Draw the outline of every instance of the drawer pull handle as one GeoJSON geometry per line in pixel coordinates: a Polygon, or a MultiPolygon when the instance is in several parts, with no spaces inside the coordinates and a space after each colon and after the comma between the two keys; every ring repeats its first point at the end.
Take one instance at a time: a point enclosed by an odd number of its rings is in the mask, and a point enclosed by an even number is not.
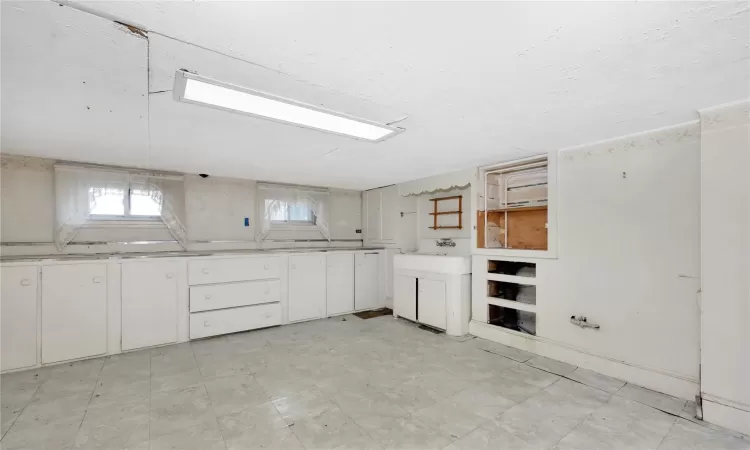
{"type": "Polygon", "coordinates": [[[167,273],[166,276],[167,279],[173,279],[173,274],[171,273],[167,273]]]}
{"type": "Polygon", "coordinates": [[[22,279],[20,282],[21,286],[27,286],[31,285],[31,280],[27,279],[22,279]]]}
{"type": "Polygon", "coordinates": [[[269,265],[268,264],[264,264],[264,269],[267,270],[269,269],[269,265]]]}
{"type": "Polygon", "coordinates": [[[205,320],[203,325],[205,326],[203,327],[210,327],[210,325],[209,321],[205,320]]]}
{"type": "Polygon", "coordinates": [[[205,268],[203,268],[202,271],[203,274],[208,274],[210,273],[209,269],[205,268]]]}
{"type": "Polygon", "coordinates": [[[101,283],[102,279],[103,278],[96,276],[98,277],[94,277],[92,281],[93,281],[93,283],[97,284],[101,283]]]}
{"type": "Polygon", "coordinates": [[[212,297],[212,295],[210,294],[205,294],[205,298],[206,300],[210,300],[212,297]]]}
{"type": "Polygon", "coordinates": [[[267,318],[271,318],[272,314],[272,313],[269,312],[265,314],[266,319],[267,318]]]}

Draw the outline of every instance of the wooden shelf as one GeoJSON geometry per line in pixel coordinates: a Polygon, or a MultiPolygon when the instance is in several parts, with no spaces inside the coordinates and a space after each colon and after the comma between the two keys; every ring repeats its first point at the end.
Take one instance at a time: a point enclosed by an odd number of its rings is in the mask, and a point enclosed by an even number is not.
{"type": "Polygon", "coordinates": [[[433,212],[428,213],[433,216],[433,227],[428,227],[434,230],[443,229],[462,229],[462,195],[457,196],[453,196],[430,199],[433,203],[433,212]],[[458,199],[458,209],[453,211],[448,211],[438,212],[438,202],[448,200],[454,200],[458,199]],[[457,215],[458,219],[456,226],[446,226],[438,225],[438,215],[457,215]]]}
{"type": "Polygon", "coordinates": [[[449,200],[456,199],[460,199],[463,197],[461,195],[457,196],[454,196],[444,197],[432,199],[429,200],[434,202],[436,201],[449,200]]]}
{"type": "Polygon", "coordinates": [[[524,206],[504,208],[494,209],[490,209],[489,212],[510,212],[520,210],[526,211],[545,210],[549,209],[547,205],[538,206],[537,204],[533,206],[524,206]]]}

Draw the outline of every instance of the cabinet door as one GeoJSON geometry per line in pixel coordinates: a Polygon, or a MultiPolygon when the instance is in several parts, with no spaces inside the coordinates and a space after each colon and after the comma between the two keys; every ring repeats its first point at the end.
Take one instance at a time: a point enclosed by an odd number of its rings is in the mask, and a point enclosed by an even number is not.
{"type": "Polygon", "coordinates": [[[441,329],[445,329],[447,324],[446,311],[446,286],[445,282],[420,278],[418,281],[418,321],[425,324],[441,329]]]}
{"type": "Polygon", "coordinates": [[[375,309],[381,306],[378,301],[378,291],[377,287],[378,269],[378,253],[364,253],[360,252],[355,254],[355,310],[375,309]]]}
{"type": "Polygon", "coordinates": [[[367,239],[373,241],[381,240],[381,190],[378,190],[365,191],[366,197],[366,212],[367,220],[366,225],[367,239]]]}
{"type": "Polygon", "coordinates": [[[289,321],[297,321],[321,318],[325,315],[326,299],[326,255],[322,253],[312,253],[314,254],[291,255],[289,259],[290,263],[290,270],[289,303],[288,307],[289,321]]]}
{"type": "Polygon", "coordinates": [[[400,275],[396,275],[394,279],[394,314],[413,321],[417,321],[417,278],[415,277],[400,275]]]}
{"type": "Polygon", "coordinates": [[[350,312],[354,310],[354,256],[352,253],[344,254],[331,254],[327,255],[327,271],[326,275],[327,283],[327,316],[350,312]]]}
{"type": "Polygon", "coordinates": [[[173,261],[151,261],[122,263],[122,349],[127,350],[177,342],[177,299],[178,295],[177,276],[177,263],[173,261]]]}
{"type": "Polygon", "coordinates": [[[37,365],[37,306],[38,268],[34,266],[0,267],[0,282],[1,346],[0,369],[4,371],[37,365]]]}
{"type": "Polygon", "coordinates": [[[105,264],[72,264],[47,266],[42,268],[42,363],[56,362],[102,354],[106,352],[107,314],[107,299],[106,276],[107,268],[105,264]]]}
{"type": "Polygon", "coordinates": [[[399,204],[398,187],[394,185],[382,189],[381,206],[380,210],[381,222],[381,240],[396,240],[396,231],[400,217],[399,204]]]}

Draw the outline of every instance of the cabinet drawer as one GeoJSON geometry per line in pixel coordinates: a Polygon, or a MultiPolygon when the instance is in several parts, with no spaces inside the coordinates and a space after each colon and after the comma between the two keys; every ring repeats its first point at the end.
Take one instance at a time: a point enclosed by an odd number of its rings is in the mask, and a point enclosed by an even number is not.
{"type": "Polygon", "coordinates": [[[267,327],[281,324],[281,307],[279,303],[268,304],[194,313],[190,314],[190,338],[194,339],[267,327]]]}
{"type": "Polygon", "coordinates": [[[190,312],[196,312],[242,306],[246,306],[280,301],[280,280],[257,281],[199,286],[190,286],[190,312]]]}
{"type": "Polygon", "coordinates": [[[194,285],[242,281],[279,278],[280,270],[280,257],[254,257],[252,258],[208,259],[191,260],[188,264],[189,284],[194,285]]]}

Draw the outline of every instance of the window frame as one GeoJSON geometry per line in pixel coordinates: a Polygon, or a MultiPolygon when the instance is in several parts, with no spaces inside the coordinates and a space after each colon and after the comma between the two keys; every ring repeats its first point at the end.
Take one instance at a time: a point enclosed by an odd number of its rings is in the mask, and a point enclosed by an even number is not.
{"type": "Polygon", "coordinates": [[[142,222],[147,223],[162,222],[162,214],[157,216],[153,215],[131,215],[131,208],[132,182],[129,178],[125,195],[123,197],[123,201],[124,215],[98,214],[94,214],[89,211],[89,222],[108,223],[114,223],[118,222],[123,223],[129,223],[142,222]]]}
{"type": "MultiPolygon", "coordinates": [[[[290,208],[286,207],[287,215],[287,220],[271,220],[270,223],[272,229],[293,229],[317,227],[317,217],[312,210],[309,210],[312,220],[291,220],[289,213],[290,208]]],[[[284,200],[267,199],[264,201],[274,201],[283,202],[285,205],[290,203],[284,200]]]]}

